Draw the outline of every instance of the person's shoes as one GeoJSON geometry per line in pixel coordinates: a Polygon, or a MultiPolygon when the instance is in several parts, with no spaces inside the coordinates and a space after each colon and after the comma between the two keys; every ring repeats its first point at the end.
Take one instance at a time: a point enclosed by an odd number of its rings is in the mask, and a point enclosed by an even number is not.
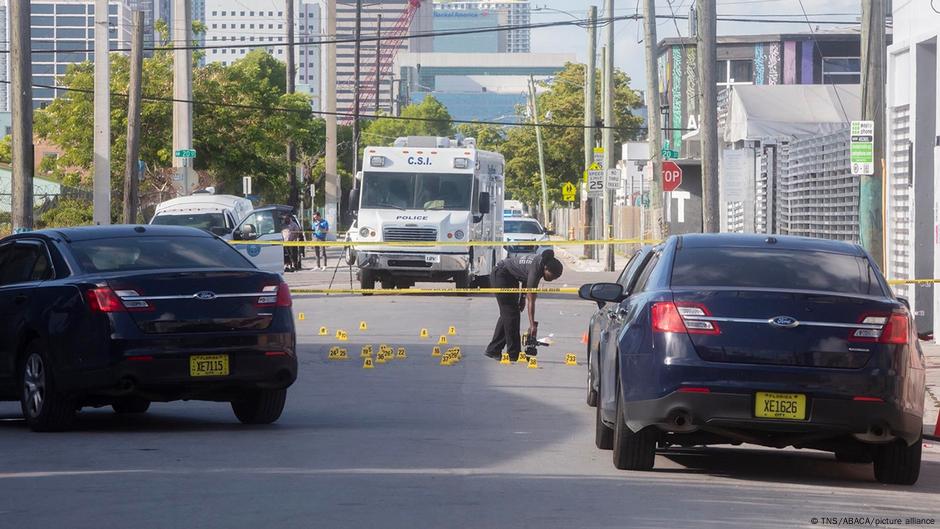
{"type": "Polygon", "coordinates": [[[510,362],[514,363],[518,361],[519,355],[518,353],[514,355],[512,354],[509,355],[510,362]]]}
{"type": "Polygon", "coordinates": [[[501,358],[501,352],[485,352],[485,356],[496,360],[500,360],[501,358]]]}

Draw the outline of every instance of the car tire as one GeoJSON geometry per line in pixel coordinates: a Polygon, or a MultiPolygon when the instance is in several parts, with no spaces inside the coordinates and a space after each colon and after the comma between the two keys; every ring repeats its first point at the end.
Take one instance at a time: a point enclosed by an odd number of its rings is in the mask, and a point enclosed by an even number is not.
{"type": "Polygon", "coordinates": [[[355,250],[351,247],[348,246],[344,248],[343,254],[344,260],[348,266],[353,266],[356,262],[356,254],[355,250]]]}
{"type": "Polygon", "coordinates": [[[118,414],[139,414],[147,412],[150,406],[151,402],[148,400],[136,397],[128,397],[115,401],[112,405],[113,411],[118,414]]]}
{"type": "MultiPolygon", "coordinates": [[[[360,269],[360,289],[365,290],[371,290],[375,288],[375,277],[371,270],[360,269]]],[[[364,296],[373,295],[370,293],[363,293],[364,296]]]]}
{"type": "Polygon", "coordinates": [[[849,447],[837,448],[834,452],[834,457],[838,462],[847,463],[871,464],[873,461],[872,451],[866,447],[849,447]]]}
{"type": "Polygon", "coordinates": [[[242,424],[269,424],[278,420],[282,413],[286,400],[286,388],[273,390],[267,389],[254,391],[242,398],[231,402],[233,412],[242,424]]]}
{"type": "Polygon", "coordinates": [[[613,430],[604,423],[602,419],[602,414],[601,405],[596,405],[595,422],[595,444],[598,449],[605,450],[610,450],[613,446],[613,430]]]}
{"type": "Polygon", "coordinates": [[[19,366],[19,390],[21,409],[27,425],[34,432],[50,432],[67,430],[73,422],[76,410],[75,402],[66,395],[58,391],[56,379],[47,354],[39,341],[34,341],[28,345],[19,366]]]}
{"type": "Polygon", "coordinates": [[[917,482],[920,470],[922,453],[922,439],[918,438],[914,444],[909,446],[903,440],[898,439],[888,444],[877,446],[874,452],[874,472],[876,480],[884,484],[912,485],[917,482]]]}
{"type": "Polygon", "coordinates": [[[613,430],[612,457],[615,468],[622,470],[650,471],[654,466],[657,442],[659,437],[658,432],[654,426],[649,426],[635,433],[630,430],[625,421],[623,397],[618,383],[616,401],[616,422],[613,430]]]}

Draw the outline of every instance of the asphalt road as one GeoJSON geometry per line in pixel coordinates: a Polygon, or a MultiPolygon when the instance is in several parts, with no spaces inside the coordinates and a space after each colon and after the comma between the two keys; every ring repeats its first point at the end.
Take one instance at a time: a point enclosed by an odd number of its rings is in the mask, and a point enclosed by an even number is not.
{"type": "MultiPolygon", "coordinates": [[[[55,434],[28,433],[14,403],[0,403],[0,527],[75,528],[371,528],[461,527],[498,528],[688,527],[711,528],[812,527],[811,519],[830,516],[911,517],[940,519],[940,446],[928,444],[920,482],[912,488],[877,485],[869,465],[840,464],[823,452],[745,448],[662,451],[652,473],[621,472],[613,469],[610,452],[593,448],[593,410],[584,404],[584,350],[579,341],[592,305],[569,297],[539,300],[538,313],[543,335],[554,333],[555,345],[541,351],[538,370],[519,365],[503,366],[481,355],[495,320],[495,301],[486,297],[380,297],[295,297],[295,312],[304,312],[305,320],[298,323],[301,369],[280,422],[265,428],[238,425],[228,405],[199,402],[156,404],[142,417],[119,417],[104,409],[81,412],[74,432],[55,434]],[[422,326],[437,337],[451,325],[458,328],[449,345],[460,345],[465,359],[457,366],[443,367],[431,355],[432,340],[419,339],[422,326]],[[363,371],[357,354],[362,344],[406,346],[409,358],[363,371]],[[328,348],[345,345],[353,358],[346,361],[327,361],[328,348]],[[349,331],[350,341],[338,344],[331,336],[339,328],[349,331]],[[567,352],[577,353],[581,366],[565,366],[562,359],[567,352]],[[331,337],[317,336],[319,326],[329,327],[331,337]],[[364,319],[369,330],[357,330],[364,319]]],[[[569,273],[567,283],[576,284],[587,277],[569,273]]]]}

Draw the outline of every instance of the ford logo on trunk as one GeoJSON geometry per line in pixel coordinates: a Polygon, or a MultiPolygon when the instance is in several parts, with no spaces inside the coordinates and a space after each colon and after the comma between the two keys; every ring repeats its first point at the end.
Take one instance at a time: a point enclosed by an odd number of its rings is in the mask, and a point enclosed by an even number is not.
{"type": "Polygon", "coordinates": [[[792,317],[786,316],[778,316],[769,320],[770,325],[780,328],[794,328],[799,325],[799,321],[792,317]]]}
{"type": "Polygon", "coordinates": [[[208,291],[201,291],[195,294],[194,293],[194,298],[201,300],[213,300],[218,296],[214,292],[208,291]]]}

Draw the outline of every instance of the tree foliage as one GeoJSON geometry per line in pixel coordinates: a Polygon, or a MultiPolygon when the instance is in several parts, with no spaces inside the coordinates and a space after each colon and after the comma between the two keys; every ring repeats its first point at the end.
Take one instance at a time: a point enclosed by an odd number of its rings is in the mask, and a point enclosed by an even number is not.
{"type": "Polygon", "coordinates": [[[454,131],[451,121],[452,117],[443,104],[432,96],[427,96],[420,103],[407,106],[400,113],[401,120],[390,117],[378,118],[368,124],[362,131],[360,145],[391,145],[397,137],[414,136],[434,136],[449,137],[453,135],[454,131]]]}

